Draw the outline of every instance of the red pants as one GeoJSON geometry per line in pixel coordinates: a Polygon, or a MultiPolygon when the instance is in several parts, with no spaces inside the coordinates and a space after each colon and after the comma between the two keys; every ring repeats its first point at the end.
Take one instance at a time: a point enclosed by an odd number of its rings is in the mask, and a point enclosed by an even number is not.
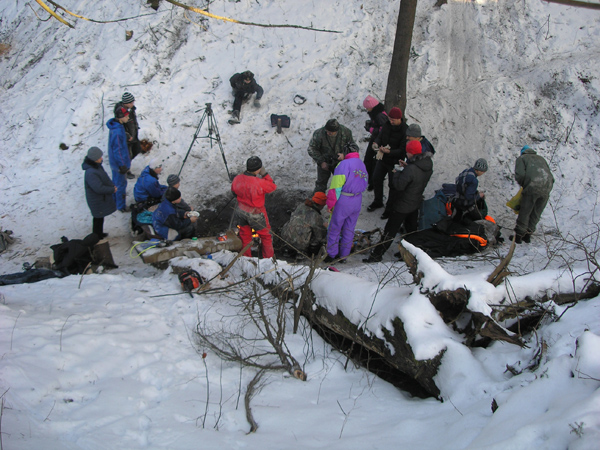
{"type": "MultiPolygon", "coordinates": [[[[270,233],[270,228],[269,227],[256,231],[261,241],[261,248],[262,258],[270,258],[274,256],[274,251],[272,243],[272,237],[270,233]]],[[[247,244],[251,242],[252,238],[252,229],[249,225],[245,225],[240,227],[239,232],[239,236],[242,242],[242,248],[244,248],[247,244]]],[[[252,256],[250,247],[243,255],[250,257],[252,256]]]]}

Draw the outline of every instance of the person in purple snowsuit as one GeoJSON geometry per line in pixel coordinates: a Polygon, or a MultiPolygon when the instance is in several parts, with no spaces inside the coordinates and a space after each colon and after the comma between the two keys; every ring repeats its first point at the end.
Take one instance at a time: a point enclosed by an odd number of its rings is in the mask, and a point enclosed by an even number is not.
{"type": "Polygon", "coordinates": [[[361,208],[362,200],[362,193],[367,189],[368,181],[367,170],[359,155],[359,150],[356,144],[350,144],[344,160],[336,168],[327,195],[327,206],[329,210],[333,210],[328,230],[327,249],[327,256],[323,262],[330,262],[340,257],[340,262],[346,262],[345,258],[350,254],[354,238],[354,232],[361,208]]]}

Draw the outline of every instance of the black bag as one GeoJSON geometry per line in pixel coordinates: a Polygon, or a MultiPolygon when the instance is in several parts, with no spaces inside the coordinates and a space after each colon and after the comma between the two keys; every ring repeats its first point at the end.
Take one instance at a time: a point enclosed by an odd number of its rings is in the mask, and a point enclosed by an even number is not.
{"type": "Polygon", "coordinates": [[[66,275],[75,274],[80,274],[84,272],[93,259],[93,248],[99,242],[99,238],[96,234],[91,233],[82,240],[80,239],[70,240],[63,236],[61,239],[62,243],[50,246],[53,251],[54,259],[53,269],[58,270],[66,275]]]}
{"type": "Polygon", "coordinates": [[[271,122],[271,126],[274,127],[278,125],[278,119],[281,119],[281,127],[284,128],[289,128],[291,123],[291,120],[289,116],[285,115],[283,115],[271,114],[270,118],[271,122]]]}

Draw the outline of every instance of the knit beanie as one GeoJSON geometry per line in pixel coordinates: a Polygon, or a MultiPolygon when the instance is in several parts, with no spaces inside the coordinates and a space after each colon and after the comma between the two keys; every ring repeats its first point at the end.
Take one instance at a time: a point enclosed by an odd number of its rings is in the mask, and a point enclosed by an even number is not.
{"type": "Polygon", "coordinates": [[[148,165],[149,168],[153,170],[157,168],[162,167],[162,161],[157,158],[152,158],[154,159],[151,159],[148,165]]]}
{"type": "Polygon", "coordinates": [[[328,120],[325,126],[326,131],[333,132],[337,132],[339,129],[339,124],[337,120],[335,119],[332,119],[328,120]]]}
{"type": "Polygon", "coordinates": [[[364,108],[369,109],[371,109],[378,105],[380,102],[372,96],[369,95],[364,99],[363,104],[364,108]]]}
{"type": "Polygon", "coordinates": [[[523,151],[529,150],[532,148],[527,145],[524,146],[523,146],[520,152],[522,154],[525,152],[523,151]]]}
{"type": "Polygon", "coordinates": [[[174,174],[170,174],[167,178],[167,183],[169,187],[171,187],[179,183],[180,183],[180,178],[179,176],[174,174]]]}
{"type": "Polygon", "coordinates": [[[120,107],[115,110],[115,117],[116,119],[120,119],[124,117],[129,115],[129,111],[125,108],[124,107],[120,107]]]}
{"type": "Polygon", "coordinates": [[[102,150],[97,147],[90,147],[87,153],[87,158],[93,161],[97,161],[99,159],[103,156],[103,154],[102,150]]]}
{"type": "Polygon", "coordinates": [[[408,126],[406,133],[406,137],[411,137],[420,138],[422,135],[421,129],[419,125],[417,124],[412,124],[408,126]]]}
{"type": "Polygon", "coordinates": [[[483,158],[478,158],[480,159],[477,159],[473,167],[473,169],[483,172],[486,172],[488,169],[488,165],[487,161],[483,158]]]}
{"type": "Polygon", "coordinates": [[[248,172],[254,172],[260,169],[263,165],[262,161],[261,160],[258,156],[253,156],[248,159],[246,163],[246,167],[248,172]]]}
{"type": "Polygon", "coordinates": [[[399,107],[395,107],[391,109],[388,115],[390,119],[402,119],[402,112],[399,107]]]}
{"type": "Polygon", "coordinates": [[[321,206],[326,204],[327,198],[326,194],[322,192],[317,192],[313,195],[312,199],[313,203],[321,206]]]}
{"type": "Polygon", "coordinates": [[[420,142],[416,140],[414,141],[409,141],[406,145],[406,151],[407,155],[414,155],[421,154],[422,152],[422,147],[421,142],[420,142]]]}
{"type": "Polygon", "coordinates": [[[172,202],[175,201],[181,197],[181,194],[179,190],[173,187],[168,187],[165,193],[165,197],[168,201],[172,202]]]}
{"type": "Polygon", "coordinates": [[[122,103],[126,104],[133,103],[135,100],[134,96],[130,93],[129,92],[125,92],[122,96],[122,103]]]}

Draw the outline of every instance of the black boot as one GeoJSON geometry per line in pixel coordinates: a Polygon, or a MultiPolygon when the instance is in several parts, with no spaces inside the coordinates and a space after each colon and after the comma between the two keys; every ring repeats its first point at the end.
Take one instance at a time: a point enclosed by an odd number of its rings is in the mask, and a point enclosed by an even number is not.
{"type": "Polygon", "coordinates": [[[523,239],[524,238],[520,235],[516,234],[517,235],[511,235],[508,239],[512,241],[514,237],[514,239],[516,244],[521,244],[523,239]]]}
{"type": "Polygon", "coordinates": [[[528,233],[526,234],[522,237],[522,241],[527,244],[530,243],[531,239],[531,234],[528,233]]]}

